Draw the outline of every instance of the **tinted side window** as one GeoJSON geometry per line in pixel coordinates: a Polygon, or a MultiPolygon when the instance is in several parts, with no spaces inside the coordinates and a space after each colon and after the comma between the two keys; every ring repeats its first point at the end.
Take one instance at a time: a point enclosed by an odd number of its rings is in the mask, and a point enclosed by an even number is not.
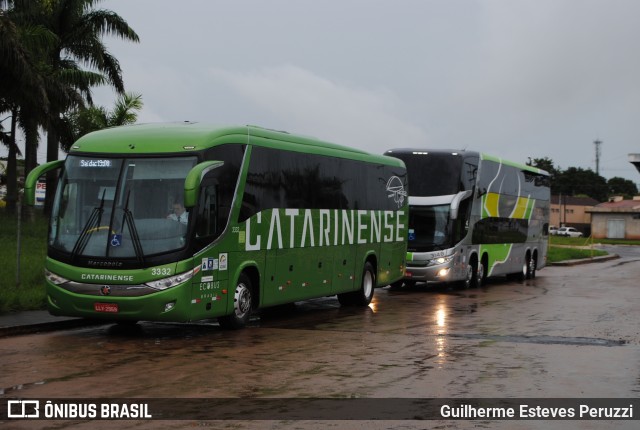
{"type": "Polygon", "coordinates": [[[380,165],[345,159],[259,147],[253,147],[246,183],[240,220],[242,222],[257,212],[274,208],[325,209],[367,209],[386,210],[397,209],[400,205],[393,197],[397,195],[397,186],[406,189],[406,171],[402,168],[380,165]],[[397,180],[390,184],[390,178],[396,176],[397,180]]]}

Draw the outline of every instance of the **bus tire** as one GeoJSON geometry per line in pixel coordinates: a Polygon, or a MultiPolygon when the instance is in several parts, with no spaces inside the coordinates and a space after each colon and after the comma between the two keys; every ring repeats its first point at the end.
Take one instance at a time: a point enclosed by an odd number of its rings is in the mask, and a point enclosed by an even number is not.
{"type": "Polygon", "coordinates": [[[534,255],[529,261],[527,277],[529,279],[535,279],[536,275],[537,265],[537,256],[535,253],[534,255]]]}
{"type": "Polygon", "coordinates": [[[520,272],[516,273],[516,277],[518,281],[522,282],[529,278],[530,276],[530,267],[531,257],[529,253],[527,252],[525,256],[524,262],[522,265],[520,272]]]}
{"type": "Polygon", "coordinates": [[[368,260],[364,266],[360,290],[347,293],[338,294],[338,299],[341,305],[349,306],[351,305],[364,306],[368,306],[372,300],[376,283],[376,276],[374,267],[368,260]]]}
{"type": "Polygon", "coordinates": [[[461,281],[460,281],[458,285],[459,285],[460,289],[468,289],[472,287],[474,283],[474,274],[476,270],[474,266],[470,264],[467,267],[465,277],[466,278],[461,281]]]}
{"type": "Polygon", "coordinates": [[[229,315],[217,318],[221,328],[233,330],[240,329],[247,325],[253,309],[253,298],[251,280],[245,273],[242,273],[239,278],[234,293],[233,312],[229,315]]]}
{"type": "Polygon", "coordinates": [[[475,262],[472,266],[473,270],[472,287],[476,288],[480,288],[482,286],[485,276],[485,266],[483,262],[475,260],[475,262]]]}

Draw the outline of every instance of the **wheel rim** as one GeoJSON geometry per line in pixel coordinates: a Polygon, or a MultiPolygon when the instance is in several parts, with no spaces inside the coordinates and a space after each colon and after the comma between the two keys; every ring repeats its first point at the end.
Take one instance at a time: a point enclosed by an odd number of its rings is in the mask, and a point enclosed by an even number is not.
{"type": "Polygon", "coordinates": [[[249,289],[245,285],[241,283],[236,288],[234,296],[234,303],[235,313],[237,317],[241,318],[248,313],[251,309],[251,294],[249,289]]]}
{"type": "Polygon", "coordinates": [[[529,272],[530,276],[534,276],[535,275],[536,267],[536,263],[535,259],[531,259],[529,262],[529,272]]]}
{"type": "Polygon", "coordinates": [[[373,290],[373,276],[371,272],[367,270],[364,275],[363,282],[363,293],[365,297],[369,297],[371,294],[373,290]]]}
{"type": "Polygon", "coordinates": [[[469,288],[472,285],[473,281],[474,268],[470,265],[467,270],[467,274],[465,282],[465,288],[469,288]]]}
{"type": "Polygon", "coordinates": [[[481,262],[478,266],[477,273],[477,285],[481,285],[482,281],[484,277],[484,266],[481,262]]]}

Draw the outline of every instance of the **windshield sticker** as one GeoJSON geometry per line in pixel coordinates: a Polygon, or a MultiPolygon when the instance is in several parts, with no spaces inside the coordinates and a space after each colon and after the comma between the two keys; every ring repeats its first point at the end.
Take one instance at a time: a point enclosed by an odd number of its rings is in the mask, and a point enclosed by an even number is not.
{"type": "Polygon", "coordinates": [[[227,253],[223,253],[219,254],[219,270],[222,271],[226,271],[227,269],[227,262],[228,264],[227,257],[227,253]]]}
{"type": "Polygon", "coordinates": [[[208,258],[206,257],[202,258],[202,262],[201,267],[202,271],[210,271],[217,270],[218,268],[218,259],[215,259],[211,257],[208,258]]]}
{"type": "Polygon", "coordinates": [[[110,241],[110,245],[113,247],[118,247],[122,245],[122,235],[120,234],[113,234],[110,241]]]}

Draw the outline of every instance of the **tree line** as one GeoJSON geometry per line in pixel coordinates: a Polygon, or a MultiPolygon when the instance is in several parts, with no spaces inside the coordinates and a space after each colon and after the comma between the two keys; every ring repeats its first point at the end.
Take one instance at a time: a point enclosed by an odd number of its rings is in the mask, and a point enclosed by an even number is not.
{"type": "Polygon", "coordinates": [[[564,170],[555,166],[552,159],[547,157],[533,159],[529,164],[533,166],[549,172],[550,176],[550,187],[553,195],[577,196],[587,196],[604,203],[611,196],[623,196],[626,198],[630,198],[638,194],[638,190],[636,185],[633,181],[619,177],[613,177],[608,180],[598,174],[590,169],[585,169],[577,167],[570,167],[564,170]]]}
{"type": "MultiPolygon", "coordinates": [[[[17,156],[24,156],[25,176],[37,165],[37,151],[41,134],[46,135],[47,161],[58,160],[58,149],[68,150],[75,140],[88,132],[111,126],[136,122],[136,112],[142,108],[142,99],[140,95],[125,92],[122,70],[117,59],[110,54],[102,40],[103,36],[114,36],[130,42],[139,42],[139,37],[123,18],[113,11],[95,8],[101,0],[0,0],[0,141],[8,150],[6,175],[7,187],[6,203],[9,210],[15,209],[18,196],[17,169],[17,156]],[[112,111],[93,105],[91,89],[103,85],[108,85],[116,91],[118,98],[112,111]],[[24,137],[24,155],[16,144],[16,135],[19,130],[24,137]]],[[[47,189],[54,189],[55,177],[47,177],[47,189]]],[[[45,208],[48,212],[53,192],[48,192],[45,208]]]]}

